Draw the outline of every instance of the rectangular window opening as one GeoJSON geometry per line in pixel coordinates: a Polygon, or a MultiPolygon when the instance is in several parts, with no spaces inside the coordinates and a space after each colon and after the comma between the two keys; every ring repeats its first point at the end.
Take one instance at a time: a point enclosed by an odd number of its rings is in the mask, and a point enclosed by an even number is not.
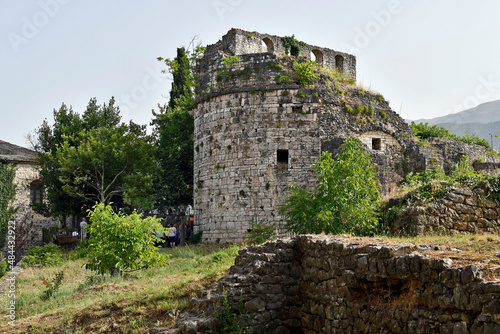
{"type": "Polygon", "coordinates": [[[277,160],[278,166],[284,167],[288,167],[288,163],[289,155],[288,150],[277,150],[277,160]]]}
{"type": "Polygon", "coordinates": [[[372,149],[375,150],[381,150],[381,138],[372,138],[372,149]]]}

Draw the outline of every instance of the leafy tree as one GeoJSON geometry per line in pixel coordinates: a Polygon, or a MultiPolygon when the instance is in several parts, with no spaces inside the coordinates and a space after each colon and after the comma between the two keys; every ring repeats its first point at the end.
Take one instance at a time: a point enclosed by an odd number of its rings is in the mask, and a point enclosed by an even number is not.
{"type": "Polygon", "coordinates": [[[317,176],[317,182],[313,192],[294,186],[290,188],[290,194],[280,208],[280,212],[287,220],[286,229],[297,233],[325,233],[329,234],[350,233],[362,235],[374,233],[378,226],[378,200],[380,196],[377,186],[377,177],[368,154],[362,150],[362,145],[357,139],[350,137],[340,146],[341,152],[332,159],[331,153],[323,152],[320,161],[312,166],[317,176]]]}
{"type": "Polygon", "coordinates": [[[82,208],[91,207],[98,201],[109,202],[112,196],[124,196],[128,203],[140,204],[147,202],[148,207],[151,203],[150,194],[152,190],[152,175],[154,168],[153,156],[154,151],[144,127],[132,123],[122,124],[119,109],[115,104],[114,98],[110,99],[108,104],[99,105],[94,97],[89,103],[81,116],[63,104],[59,110],[54,110],[54,123],[51,127],[46,119],[35,132],[31,145],[38,153],[38,157],[42,167],[40,176],[46,190],[47,202],[34,208],[47,216],[61,216],[64,220],[70,214],[80,215],[82,208]]]}
{"type": "Polygon", "coordinates": [[[109,205],[99,202],[89,213],[91,223],[86,228],[90,238],[84,241],[83,253],[89,259],[86,268],[101,274],[137,270],[166,264],[166,256],[161,254],[155,244],[161,240],[155,235],[157,231],[165,232],[158,219],[151,217],[144,218],[136,212],[127,216],[116,214],[109,205]]]}
{"type": "Polygon", "coordinates": [[[69,108],[63,103],[59,110],[53,110],[54,125],[50,126],[47,120],[44,120],[41,126],[35,131],[35,135],[31,139],[33,149],[37,152],[37,157],[40,167],[40,178],[43,183],[47,200],[40,204],[33,205],[34,210],[46,216],[60,216],[64,222],[67,216],[73,214],[78,215],[83,204],[83,200],[68,195],[63,189],[63,184],[60,179],[61,173],[59,170],[60,165],[51,159],[55,153],[58,146],[62,144],[63,137],[75,137],[84,127],[83,121],[79,115],[69,108]]]}
{"type": "Polygon", "coordinates": [[[159,113],[153,112],[154,118],[152,122],[157,149],[155,159],[159,167],[159,172],[156,176],[155,181],[156,200],[158,204],[178,204],[192,203],[193,189],[194,123],[191,111],[194,107],[194,95],[193,88],[195,84],[194,69],[195,61],[204,53],[204,47],[197,46],[193,51],[188,51],[184,48],[178,48],[176,59],[169,59],[157,58],[161,61],[164,61],[173,77],[173,81],[168,105],[159,106],[159,113]]]}
{"type": "Polygon", "coordinates": [[[10,165],[6,162],[0,160],[0,249],[3,249],[6,240],[6,236],[8,229],[8,222],[12,217],[16,210],[16,208],[12,206],[12,202],[14,201],[16,192],[16,187],[14,182],[15,174],[15,167],[10,165]]]}
{"type": "Polygon", "coordinates": [[[177,54],[176,58],[172,61],[166,60],[167,65],[171,68],[171,72],[173,77],[172,87],[170,93],[170,97],[168,105],[168,108],[173,109],[176,105],[177,99],[183,96],[191,96],[192,77],[191,66],[184,47],[179,47],[181,48],[177,48],[177,54]]]}
{"type": "Polygon", "coordinates": [[[63,188],[67,193],[84,198],[88,202],[100,202],[108,204],[115,195],[123,196],[125,202],[148,206],[151,204],[152,177],[155,166],[153,160],[154,151],[149,138],[146,134],[145,126],[140,126],[130,122],[129,125],[121,124],[114,128],[97,127],[81,131],[76,138],[64,137],[63,143],[57,148],[54,160],[58,164],[61,175],[60,179],[64,184],[63,188]],[[72,145],[73,140],[77,142],[78,146],[72,145]]]}

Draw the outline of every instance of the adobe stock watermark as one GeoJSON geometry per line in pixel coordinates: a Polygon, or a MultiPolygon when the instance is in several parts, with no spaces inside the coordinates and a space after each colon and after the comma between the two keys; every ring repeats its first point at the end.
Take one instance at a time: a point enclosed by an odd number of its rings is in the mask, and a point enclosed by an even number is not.
{"type": "Polygon", "coordinates": [[[225,13],[229,12],[233,12],[236,8],[238,6],[244,1],[242,0],[213,0],[213,6],[218,15],[220,20],[224,20],[225,13]]]}
{"type": "Polygon", "coordinates": [[[23,16],[21,19],[22,23],[19,33],[13,32],[8,33],[7,37],[14,51],[18,54],[21,45],[25,45],[39,34],[40,30],[44,28],[49,23],[50,19],[55,17],[60,12],[61,6],[67,4],[73,0],[38,0],[39,10],[29,17],[23,16]]]}
{"type": "MultiPolygon", "coordinates": [[[[5,279],[7,283],[6,289],[9,300],[7,307],[7,315],[4,316],[9,319],[8,324],[15,327],[16,313],[16,275],[12,274],[5,279]]],[[[16,251],[16,221],[8,221],[7,242],[7,262],[11,271],[15,267],[16,251]]]]}
{"type": "Polygon", "coordinates": [[[342,43],[341,46],[346,52],[353,54],[359,54],[362,50],[370,45],[373,40],[377,38],[386,27],[389,26],[392,21],[394,16],[403,12],[403,7],[400,0],[390,0],[387,4],[387,8],[377,11],[371,11],[370,14],[373,19],[365,23],[365,24],[362,28],[358,27],[355,28],[355,35],[352,44],[342,43]]]}
{"type": "Polygon", "coordinates": [[[495,81],[491,73],[486,79],[482,76],[478,77],[479,82],[475,88],[474,93],[468,96],[460,103],[455,105],[450,109],[446,110],[445,114],[456,113],[468,109],[472,108],[490,99],[495,91],[497,91],[500,87],[500,81],[495,81]]]}
{"type": "Polygon", "coordinates": [[[117,97],[117,103],[122,111],[127,112],[139,106],[139,103],[145,100],[150,92],[156,89],[167,80],[167,79],[164,73],[162,73],[163,68],[161,64],[157,64],[155,68],[149,67],[149,65],[146,69],[146,73],[143,78],[140,84],[136,85],[131,89],[129,94],[123,94],[117,97]]]}

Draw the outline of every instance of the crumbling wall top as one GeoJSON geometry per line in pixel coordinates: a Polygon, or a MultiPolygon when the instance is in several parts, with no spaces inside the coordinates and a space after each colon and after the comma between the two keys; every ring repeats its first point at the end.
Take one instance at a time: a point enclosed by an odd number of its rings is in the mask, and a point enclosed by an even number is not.
{"type": "MultiPolygon", "coordinates": [[[[207,46],[207,50],[204,58],[211,59],[216,58],[218,54],[242,55],[246,54],[265,53],[271,53],[279,57],[287,56],[282,37],[263,33],[245,31],[240,29],[233,28],[215,44],[207,46]]],[[[314,60],[322,67],[332,70],[336,70],[356,80],[356,59],[353,55],[314,45],[306,44],[300,51],[299,56],[307,59],[314,60]]]]}

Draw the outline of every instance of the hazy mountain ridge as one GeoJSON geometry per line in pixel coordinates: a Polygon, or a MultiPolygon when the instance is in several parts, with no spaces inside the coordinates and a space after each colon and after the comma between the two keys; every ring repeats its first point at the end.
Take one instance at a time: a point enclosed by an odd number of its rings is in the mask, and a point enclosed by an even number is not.
{"type": "MultiPolygon", "coordinates": [[[[491,146],[491,137],[490,133],[494,135],[500,135],[500,100],[496,100],[478,105],[478,106],[460,112],[430,119],[420,119],[413,121],[416,123],[427,123],[430,125],[435,125],[446,128],[449,131],[457,135],[462,136],[466,135],[467,131],[470,134],[476,134],[478,137],[486,139],[491,146]]],[[[500,150],[500,138],[493,137],[493,147],[500,150]]],[[[408,123],[412,122],[410,119],[408,123]]]]}

